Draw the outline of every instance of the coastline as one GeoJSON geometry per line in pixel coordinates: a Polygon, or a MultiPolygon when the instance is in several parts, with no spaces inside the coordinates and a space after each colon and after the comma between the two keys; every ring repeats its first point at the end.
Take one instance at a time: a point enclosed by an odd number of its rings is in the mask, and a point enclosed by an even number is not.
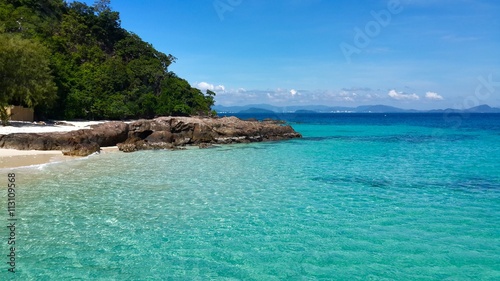
{"type": "MultiPolygon", "coordinates": [[[[8,149],[0,148],[0,169],[7,169],[18,168],[35,165],[38,165],[56,162],[68,161],[81,158],[77,156],[64,156],[61,151],[54,150],[52,151],[30,150],[24,150],[8,149]]],[[[118,148],[115,146],[110,147],[101,147],[101,153],[105,153],[118,152],[118,148]]]]}
{"type": "Polygon", "coordinates": [[[50,123],[48,124],[44,123],[40,124],[36,123],[21,121],[10,121],[10,126],[0,126],[0,135],[5,135],[15,133],[45,133],[62,132],[66,132],[73,131],[81,129],[90,129],[90,126],[100,124],[107,122],[106,120],[100,121],[66,121],[62,120],[54,123],[50,123]]]}
{"type": "Polygon", "coordinates": [[[166,116],[153,119],[143,119],[135,121],[81,121],[77,122],[59,121],[47,124],[39,124],[23,122],[13,122],[12,126],[0,127],[0,168],[10,168],[41,164],[56,161],[62,161],[76,157],[86,156],[103,151],[117,150],[128,153],[140,150],[177,149],[189,146],[196,146],[204,148],[219,144],[244,143],[284,140],[303,137],[289,125],[272,120],[256,121],[241,120],[235,117],[210,118],[201,116],[187,117],[178,117],[166,116]]]}
{"type": "Polygon", "coordinates": [[[58,161],[70,159],[71,158],[64,157],[60,151],[47,151],[27,150],[5,149],[1,148],[0,151],[0,169],[18,168],[21,167],[35,165],[44,164],[52,162],[58,162],[58,161]]]}

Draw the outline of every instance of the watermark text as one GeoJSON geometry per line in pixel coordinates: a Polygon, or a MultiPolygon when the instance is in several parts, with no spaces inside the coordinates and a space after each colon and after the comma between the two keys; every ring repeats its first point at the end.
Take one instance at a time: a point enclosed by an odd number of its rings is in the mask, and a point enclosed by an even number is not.
{"type": "Polygon", "coordinates": [[[372,10],[370,13],[373,19],[373,20],[367,22],[363,29],[356,27],[354,29],[355,34],[353,40],[352,45],[344,41],[339,46],[342,52],[348,63],[351,63],[351,59],[352,55],[361,53],[363,49],[369,46],[373,38],[377,37],[381,33],[382,29],[386,27],[391,23],[393,16],[398,14],[402,12],[403,8],[399,0],[389,0],[386,9],[381,10],[377,12],[372,10]]]}
{"type": "Polygon", "coordinates": [[[231,12],[244,1],[242,0],[215,0],[213,3],[214,8],[220,20],[223,21],[224,19],[224,14],[227,12],[231,12]]]}
{"type": "Polygon", "coordinates": [[[15,246],[16,242],[16,223],[17,219],[16,214],[16,177],[15,173],[8,173],[7,176],[7,215],[8,213],[7,224],[8,232],[7,243],[9,246],[7,258],[8,258],[6,263],[9,265],[8,271],[12,273],[16,273],[16,250],[15,246]]]}

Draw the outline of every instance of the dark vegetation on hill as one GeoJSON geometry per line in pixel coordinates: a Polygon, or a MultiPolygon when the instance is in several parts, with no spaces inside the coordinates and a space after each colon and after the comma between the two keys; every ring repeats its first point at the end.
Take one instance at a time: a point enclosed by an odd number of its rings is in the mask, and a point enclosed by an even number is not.
{"type": "Polygon", "coordinates": [[[119,13],[110,9],[110,0],[99,0],[92,6],[79,2],[66,2],[62,0],[0,0],[0,114],[5,115],[4,105],[21,105],[34,108],[37,119],[110,119],[149,118],[161,115],[181,115],[210,114],[215,94],[210,91],[203,93],[199,90],[191,87],[187,81],[167,69],[176,59],[173,55],[161,53],[137,35],[122,28],[119,13]]]}

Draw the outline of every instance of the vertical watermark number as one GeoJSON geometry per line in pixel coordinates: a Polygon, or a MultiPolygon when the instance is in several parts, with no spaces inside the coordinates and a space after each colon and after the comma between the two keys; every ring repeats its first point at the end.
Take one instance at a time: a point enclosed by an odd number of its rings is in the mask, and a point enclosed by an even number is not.
{"type": "Polygon", "coordinates": [[[7,186],[7,216],[8,214],[7,223],[8,232],[7,243],[9,248],[7,257],[8,257],[7,263],[9,266],[8,271],[15,274],[16,266],[16,250],[15,246],[16,242],[16,223],[17,219],[16,214],[16,177],[15,173],[8,173],[7,176],[8,181],[7,186]]]}

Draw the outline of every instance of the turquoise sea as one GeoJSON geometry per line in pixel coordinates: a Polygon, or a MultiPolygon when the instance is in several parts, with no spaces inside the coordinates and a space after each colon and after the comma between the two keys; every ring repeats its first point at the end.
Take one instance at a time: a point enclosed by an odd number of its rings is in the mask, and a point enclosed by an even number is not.
{"type": "Polygon", "coordinates": [[[2,170],[1,218],[7,226],[7,173],[16,173],[16,274],[8,273],[8,228],[2,227],[0,234],[2,240],[0,280],[184,280],[500,280],[500,115],[490,114],[465,115],[433,114],[280,114],[305,138],[278,142],[230,145],[205,150],[195,149],[180,151],[147,151],[132,153],[107,153],[76,160],[23,168],[2,170]]]}

